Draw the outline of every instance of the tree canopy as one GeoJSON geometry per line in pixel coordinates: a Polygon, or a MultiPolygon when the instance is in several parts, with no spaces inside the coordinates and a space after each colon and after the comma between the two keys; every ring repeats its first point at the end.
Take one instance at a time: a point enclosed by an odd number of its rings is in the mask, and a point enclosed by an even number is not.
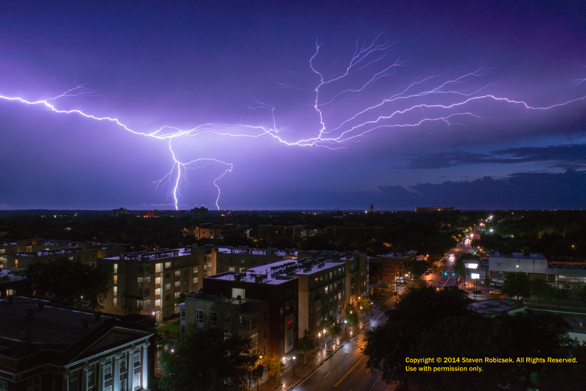
{"type": "Polygon", "coordinates": [[[245,391],[249,389],[251,381],[259,378],[262,374],[264,369],[260,363],[258,353],[251,351],[252,345],[251,340],[235,335],[225,340],[223,332],[215,329],[202,330],[195,327],[193,331],[178,341],[173,351],[166,351],[162,354],[160,363],[163,374],[159,386],[163,391],[245,391]]]}
{"type": "Polygon", "coordinates": [[[513,297],[520,297],[525,299],[529,299],[531,295],[531,281],[528,275],[524,273],[518,273],[510,272],[505,274],[505,280],[501,289],[502,292],[508,296],[513,297]]]}
{"type": "Polygon", "coordinates": [[[306,357],[307,359],[307,354],[314,350],[317,347],[315,343],[315,340],[312,338],[308,329],[305,329],[303,333],[303,337],[298,340],[298,350],[302,353],[304,353],[304,364],[307,364],[306,357]]]}
{"type": "Polygon", "coordinates": [[[98,310],[102,308],[100,304],[107,296],[109,286],[108,273],[92,266],[78,261],[69,261],[66,257],[52,262],[45,263],[37,262],[30,264],[26,272],[27,278],[30,282],[33,292],[37,295],[65,300],[69,306],[94,310],[98,310]]]}
{"type": "Polygon", "coordinates": [[[406,380],[408,376],[405,360],[410,354],[411,347],[416,344],[424,330],[440,319],[455,316],[461,316],[470,313],[467,306],[471,301],[465,292],[457,288],[448,288],[438,292],[434,287],[426,286],[408,287],[406,292],[400,296],[394,308],[386,312],[387,320],[384,324],[379,326],[374,330],[366,333],[366,339],[367,343],[364,352],[368,358],[367,365],[368,369],[377,369],[382,371],[382,377],[387,383],[406,380]]]}

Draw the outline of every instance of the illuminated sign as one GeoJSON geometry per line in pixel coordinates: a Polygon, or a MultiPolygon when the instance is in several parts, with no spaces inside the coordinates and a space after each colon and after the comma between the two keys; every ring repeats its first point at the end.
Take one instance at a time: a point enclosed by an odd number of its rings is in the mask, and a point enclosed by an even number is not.
{"type": "Polygon", "coordinates": [[[465,268],[472,269],[477,269],[478,265],[477,263],[466,263],[465,266],[465,268]]]}
{"type": "Polygon", "coordinates": [[[474,279],[480,279],[480,274],[476,273],[471,273],[471,278],[474,279]]]}

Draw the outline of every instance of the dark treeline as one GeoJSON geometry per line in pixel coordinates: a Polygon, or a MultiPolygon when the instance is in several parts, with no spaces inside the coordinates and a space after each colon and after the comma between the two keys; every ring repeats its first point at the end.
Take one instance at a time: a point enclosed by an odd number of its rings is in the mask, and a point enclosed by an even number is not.
{"type": "Polygon", "coordinates": [[[176,217],[142,218],[130,215],[116,217],[96,214],[47,214],[3,216],[0,220],[0,225],[5,226],[11,239],[41,238],[77,241],[114,242],[130,244],[135,250],[161,247],[173,247],[194,244],[210,244],[259,247],[297,248],[308,250],[362,251],[372,255],[403,250],[416,250],[422,253],[441,254],[457,243],[460,233],[457,228],[471,226],[481,218],[487,216],[485,212],[426,213],[402,212],[351,213],[339,211],[330,213],[311,213],[295,212],[212,214],[196,220],[189,216],[176,217]],[[302,225],[312,229],[314,234],[305,238],[278,239],[270,241],[258,240],[259,226],[264,224],[287,225],[302,225]],[[192,233],[193,228],[204,225],[247,225],[250,229],[251,238],[235,235],[227,235],[222,239],[206,239],[196,240],[192,233]],[[322,231],[329,226],[380,227],[376,239],[337,240],[329,237],[322,231]]]}

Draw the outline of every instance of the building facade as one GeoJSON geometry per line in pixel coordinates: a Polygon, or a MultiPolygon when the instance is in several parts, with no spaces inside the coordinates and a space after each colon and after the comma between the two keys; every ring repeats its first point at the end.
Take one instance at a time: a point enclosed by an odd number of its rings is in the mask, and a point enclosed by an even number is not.
{"type": "Polygon", "coordinates": [[[0,300],[0,389],[8,391],[111,391],[148,390],[152,369],[149,351],[151,333],[115,318],[97,313],[80,311],[51,305],[48,301],[16,296],[0,300]]]}

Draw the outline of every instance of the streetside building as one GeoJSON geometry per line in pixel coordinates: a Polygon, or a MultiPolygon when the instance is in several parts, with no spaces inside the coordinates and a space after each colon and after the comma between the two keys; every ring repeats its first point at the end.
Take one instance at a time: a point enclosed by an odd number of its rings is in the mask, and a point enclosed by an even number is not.
{"type": "Polygon", "coordinates": [[[490,278],[494,280],[502,279],[507,272],[520,272],[527,273],[531,279],[535,279],[539,278],[551,282],[568,285],[575,284],[582,284],[586,283],[586,263],[576,262],[549,261],[541,254],[509,253],[502,253],[494,252],[489,255],[489,270],[490,278]]]}
{"type": "Polygon", "coordinates": [[[362,297],[368,297],[369,293],[368,279],[369,273],[369,263],[366,254],[354,252],[334,252],[312,251],[298,251],[298,258],[301,260],[308,258],[315,259],[324,259],[333,262],[340,262],[344,263],[345,278],[344,287],[343,304],[355,304],[362,297]]]}
{"type": "MultiPolygon", "coordinates": [[[[235,334],[252,340],[252,350],[257,350],[260,355],[268,359],[272,353],[277,354],[269,350],[270,322],[270,300],[259,300],[227,297],[207,294],[203,291],[189,295],[181,306],[181,336],[191,333],[194,328],[208,329],[213,328],[222,330],[226,339],[235,334]]],[[[275,341],[272,345],[277,345],[278,341],[275,341]]]]}
{"type": "Polygon", "coordinates": [[[171,249],[163,249],[156,251],[125,253],[115,257],[104,258],[99,260],[99,265],[109,271],[111,283],[109,293],[105,301],[101,303],[104,307],[104,311],[116,314],[135,314],[152,315],[159,321],[179,314],[180,310],[175,301],[183,294],[199,291],[203,286],[203,279],[207,270],[207,264],[211,265],[214,252],[213,247],[190,246],[185,248],[171,249]]]}
{"type": "MultiPolygon", "coordinates": [[[[213,295],[225,298],[246,300],[250,299],[263,301],[267,300],[269,304],[266,313],[267,355],[271,356],[275,354],[280,356],[289,352],[295,347],[297,331],[298,287],[296,277],[285,272],[286,262],[281,262],[266,268],[266,274],[253,272],[225,272],[210,276],[204,278],[204,294],[213,295]]],[[[265,330],[258,331],[265,337],[265,330]]],[[[261,315],[264,322],[265,313],[261,315]]],[[[204,313],[204,317],[210,315],[204,313]]]]}
{"type": "Polygon", "coordinates": [[[403,282],[410,271],[410,263],[416,259],[416,250],[411,250],[409,251],[388,253],[369,258],[370,274],[372,283],[377,283],[381,280],[389,282],[403,282]]]}
{"type": "Polygon", "coordinates": [[[251,229],[248,225],[244,225],[226,224],[220,225],[202,224],[202,225],[191,230],[191,232],[197,240],[204,239],[204,238],[211,239],[223,239],[228,236],[233,235],[242,237],[246,238],[250,238],[250,233],[251,229]]]}
{"type": "Polygon", "coordinates": [[[125,322],[110,316],[51,305],[50,301],[17,296],[11,296],[0,301],[0,390],[11,391],[96,391],[149,390],[149,379],[152,374],[152,368],[149,351],[151,333],[133,323],[125,322]]]}

